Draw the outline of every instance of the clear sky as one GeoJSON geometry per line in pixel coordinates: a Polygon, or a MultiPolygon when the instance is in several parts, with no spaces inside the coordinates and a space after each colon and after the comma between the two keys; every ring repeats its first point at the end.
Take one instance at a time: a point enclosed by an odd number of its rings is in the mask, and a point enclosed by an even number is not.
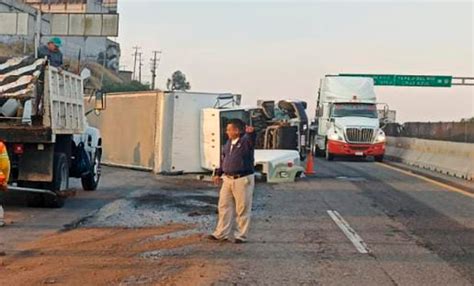
{"type": "MultiPolygon", "coordinates": [[[[315,100],[320,78],[326,74],[351,73],[424,74],[462,76],[474,76],[474,6],[472,2],[436,1],[308,1],[302,2],[286,1],[161,1],[119,0],[119,10],[121,21],[119,42],[122,46],[122,63],[129,70],[133,69],[132,46],[140,46],[144,55],[143,78],[150,81],[149,62],[153,50],[163,51],[157,79],[158,87],[165,88],[166,79],[177,69],[185,73],[194,91],[228,92],[241,93],[245,104],[255,104],[257,99],[273,99],[296,98],[308,101],[310,118],[314,116],[315,100]]],[[[428,88],[376,87],[379,101],[387,103],[397,111],[399,121],[434,121],[455,120],[474,116],[474,87],[428,88]]]]}

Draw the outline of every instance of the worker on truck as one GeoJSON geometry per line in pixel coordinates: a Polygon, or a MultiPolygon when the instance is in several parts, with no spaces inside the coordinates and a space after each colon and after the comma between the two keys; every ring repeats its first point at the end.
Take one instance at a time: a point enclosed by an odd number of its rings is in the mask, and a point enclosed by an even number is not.
{"type": "Polygon", "coordinates": [[[47,45],[42,46],[38,50],[38,57],[41,58],[47,58],[49,62],[49,65],[54,67],[61,68],[63,67],[63,55],[60,49],[62,45],[62,41],[61,39],[57,37],[53,37],[48,41],[47,45]]]}
{"type": "MultiPolygon", "coordinates": [[[[10,169],[10,163],[6,147],[4,143],[0,141],[0,192],[6,192],[7,190],[7,186],[9,177],[10,169]]],[[[5,226],[4,215],[4,211],[3,207],[2,196],[0,196],[0,227],[1,227],[5,226]]]]}

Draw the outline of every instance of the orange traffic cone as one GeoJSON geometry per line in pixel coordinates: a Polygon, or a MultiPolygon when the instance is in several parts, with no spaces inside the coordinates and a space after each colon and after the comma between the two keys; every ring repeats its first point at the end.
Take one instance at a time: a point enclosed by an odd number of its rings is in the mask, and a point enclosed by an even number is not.
{"type": "Polygon", "coordinates": [[[315,174],[314,167],[314,160],[312,152],[311,151],[308,153],[307,160],[305,174],[308,175],[313,175],[315,174]]]}

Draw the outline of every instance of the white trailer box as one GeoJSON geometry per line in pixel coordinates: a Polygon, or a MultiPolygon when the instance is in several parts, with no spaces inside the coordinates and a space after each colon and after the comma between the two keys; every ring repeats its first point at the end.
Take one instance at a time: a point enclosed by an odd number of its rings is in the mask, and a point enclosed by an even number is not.
{"type": "Polygon", "coordinates": [[[174,172],[195,173],[208,171],[202,168],[201,159],[201,149],[200,124],[201,110],[205,108],[211,108],[217,105],[220,98],[234,98],[236,103],[240,101],[240,95],[211,93],[185,92],[173,92],[171,93],[165,93],[162,99],[161,109],[158,111],[160,118],[161,127],[158,131],[157,142],[157,158],[155,167],[155,171],[159,173],[174,172]]]}
{"type": "Polygon", "coordinates": [[[319,102],[322,103],[348,102],[369,103],[376,103],[376,95],[374,89],[374,82],[372,78],[354,77],[342,77],[340,76],[334,77],[329,76],[322,79],[319,102]]]}
{"type": "Polygon", "coordinates": [[[107,102],[108,110],[99,117],[91,117],[91,124],[100,128],[103,132],[104,162],[110,165],[148,170],[158,173],[197,173],[206,171],[201,167],[200,117],[201,109],[213,107],[223,98],[235,98],[237,103],[240,95],[225,93],[176,92],[146,91],[109,94],[107,102]]]}

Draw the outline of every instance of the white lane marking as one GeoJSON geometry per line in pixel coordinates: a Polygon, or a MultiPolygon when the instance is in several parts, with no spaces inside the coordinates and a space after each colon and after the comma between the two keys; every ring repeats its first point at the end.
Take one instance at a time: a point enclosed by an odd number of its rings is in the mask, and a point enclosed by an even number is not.
{"type": "Polygon", "coordinates": [[[327,213],[336,224],[342,231],[360,253],[364,254],[368,254],[370,251],[368,247],[361,237],[360,237],[343,218],[337,211],[329,210],[328,209],[327,213]]]}

